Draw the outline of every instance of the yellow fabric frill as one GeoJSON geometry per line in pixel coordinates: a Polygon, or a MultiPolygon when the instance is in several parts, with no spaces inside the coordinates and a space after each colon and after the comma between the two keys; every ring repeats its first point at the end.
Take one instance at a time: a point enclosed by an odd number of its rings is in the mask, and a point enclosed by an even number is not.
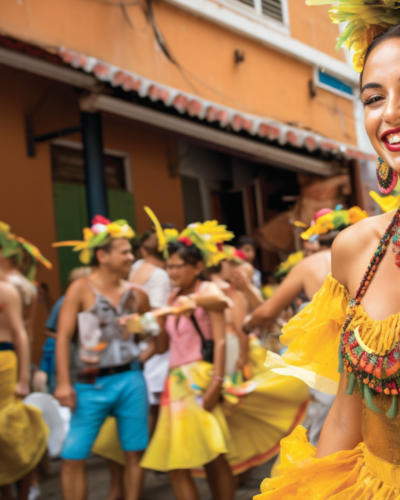
{"type": "Polygon", "coordinates": [[[354,450],[347,450],[338,452],[320,459],[315,459],[315,448],[307,442],[305,429],[299,425],[292,434],[281,442],[281,451],[282,463],[277,467],[277,471],[280,476],[266,479],[261,483],[261,494],[255,496],[254,500],[353,500],[400,500],[400,491],[399,487],[400,469],[398,465],[391,464],[373,455],[366,447],[364,443],[360,443],[354,450]]]}
{"type": "Polygon", "coordinates": [[[17,358],[14,351],[0,351],[0,486],[14,483],[25,476],[37,466],[47,447],[47,439],[49,431],[42,417],[40,410],[25,404],[14,396],[14,389],[17,379],[17,358]]]}
{"type": "MultiPolygon", "coordinates": [[[[219,453],[227,454],[227,458],[234,474],[239,474],[248,469],[266,462],[279,452],[281,439],[289,434],[304,418],[309,397],[307,385],[293,377],[279,376],[263,366],[266,352],[257,338],[251,338],[249,346],[249,364],[252,375],[251,379],[238,384],[225,380],[223,394],[224,402],[211,412],[204,411],[198,398],[208,386],[212,379],[212,365],[201,361],[172,370],[168,378],[162,398],[160,416],[155,434],[145,455],[142,466],[158,470],[169,470],[179,468],[191,468],[194,475],[203,477],[204,473],[202,466],[215,458],[219,453]],[[185,444],[190,443],[189,449],[185,444]]],[[[114,418],[110,418],[105,422],[93,447],[93,452],[124,465],[126,460],[119,444],[116,422],[114,418]]]]}
{"type": "Polygon", "coordinates": [[[197,469],[210,462],[222,454],[237,455],[221,406],[217,405],[212,412],[207,411],[202,407],[201,400],[202,395],[212,381],[213,365],[203,361],[197,361],[171,370],[167,378],[164,390],[161,399],[161,407],[156,429],[149,445],[141,462],[141,467],[161,471],[165,471],[181,469],[197,469]]]}
{"type": "Polygon", "coordinates": [[[316,374],[316,379],[321,384],[329,384],[329,380],[338,383],[339,379],[338,366],[338,352],[340,340],[340,334],[346,315],[346,310],[349,300],[349,295],[345,287],[329,274],[321,289],[315,295],[311,303],[307,306],[293,318],[289,322],[283,329],[283,333],[279,340],[289,348],[282,357],[286,364],[303,369],[316,374]]]}

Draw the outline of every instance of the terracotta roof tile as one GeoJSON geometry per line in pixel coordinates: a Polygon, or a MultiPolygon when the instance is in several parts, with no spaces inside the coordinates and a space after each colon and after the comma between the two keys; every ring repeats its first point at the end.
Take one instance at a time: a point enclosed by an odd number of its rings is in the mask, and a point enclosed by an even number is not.
{"type": "Polygon", "coordinates": [[[100,81],[108,81],[115,87],[121,86],[125,91],[137,91],[141,97],[147,97],[154,101],[161,100],[167,106],[172,106],[181,114],[187,113],[190,117],[194,117],[209,122],[218,122],[221,128],[231,127],[234,132],[239,132],[244,130],[253,135],[273,141],[277,140],[281,146],[288,144],[294,147],[305,148],[310,152],[320,149],[335,155],[340,155],[350,159],[375,159],[374,155],[367,154],[351,146],[328,139],[310,131],[294,127],[258,116],[253,115],[220,105],[142,77],[86,55],[60,48],[59,55],[64,62],[74,67],[81,68],[88,72],[93,72],[100,81]]]}

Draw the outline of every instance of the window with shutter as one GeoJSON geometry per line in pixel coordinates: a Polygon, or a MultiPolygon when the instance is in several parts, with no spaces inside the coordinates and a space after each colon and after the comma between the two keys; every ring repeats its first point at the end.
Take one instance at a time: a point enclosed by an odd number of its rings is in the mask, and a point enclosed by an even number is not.
{"type": "Polygon", "coordinates": [[[281,0],[262,0],[262,13],[277,20],[278,21],[282,22],[283,18],[281,0]]]}
{"type": "Polygon", "coordinates": [[[282,6],[282,2],[287,0],[235,0],[235,3],[238,3],[246,5],[254,9],[255,13],[266,16],[279,22],[284,22],[283,10],[282,6]]]}

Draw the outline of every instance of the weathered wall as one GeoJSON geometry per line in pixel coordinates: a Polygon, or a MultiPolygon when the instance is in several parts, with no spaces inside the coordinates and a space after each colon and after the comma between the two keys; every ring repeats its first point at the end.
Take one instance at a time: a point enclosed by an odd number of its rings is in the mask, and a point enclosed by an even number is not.
{"type": "MultiPolygon", "coordinates": [[[[185,76],[167,59],[155,41],[152,29],[139,6],[133,6],[128,9],[134,28],[130,27],[124,18],[120,8],[94,1],[76,0],[26,0],[22,3],[10,1],[0,3],[0,30],[9,35],[57,50],[61,46],[91,55],[143,76],[243,111],[309,128],[336,140],[356,144],[352,101],[318,89],[317,98],[311,99],[309,95],[308,83],[312,76],[312,67],[283,55],[257,42],[162,2],[154,2],[156,18],[171,51],[184,70],[185,76]],[[234,64],[234,49],[245,51],[245,62],[239,65],[234,64]]],[[[335,54],[334,47],[339,31],[337,26],[330,23],[326,7],[308,7],[301,0],[289,0],[291,36],[344,61],[344,51],[335,54]]]]}
{"type": "MultiPolygon", "coordinates": [[[[10,224],[15,232],[37,245],[54,266],[52,271],[40,269],[36,280],[49,284],[51,298],[58,299],[60,292],[57,251],[50,246],[56,240],[51,169],[50,142],[37,145],[35,158],[29,158],[26,153],[25,128],[25,116],[31,114],[35,135],[79,124],[78,95],[70,88],[0,66],[0,110],[1,191],[0,202],[0,219],[10,224]]],[[[149,204],[162,220],[171,221],[180,226],[184,225],[183,206],[179,176],[171,178],[168,172],[168,139],[163,135],[134,124],[106,116],[103,120],[104,147],[128,153],[131,158],[132,176],[139,233],[152,226],[143,209],[143,205],[149,204]]],[[[33,359],[38,362],[43,341],[43,325],[47,316],[46,307],[41,303],[38,309],[33,350],[33,359]]],[[[80,134],[67,137],[80,142],[80,134]]]]}

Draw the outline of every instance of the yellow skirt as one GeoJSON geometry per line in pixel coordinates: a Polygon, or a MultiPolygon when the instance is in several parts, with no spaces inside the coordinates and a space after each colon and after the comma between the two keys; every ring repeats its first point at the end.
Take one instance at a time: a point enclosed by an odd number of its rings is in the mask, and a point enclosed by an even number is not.
{"type": "Polygon", "coordinates": [[[197,361],[171,370],[167,378],[161,400],[160,413],[155,432],[143,458],[141,465],[145,468],[161,471],[198,468],[212,461],[222,454],[237,455],[221,406],[217,405],[212,412],[206,411],[201,405],[201,396],[210,384],[213,374],[213,365],[203,361],[197,361]]]}
{"type": "Polygon", "coordinates": [[[239,474],[252,467],[264,463],[279,453],[281,439],[289,433],[304,417],[308,400],[308,387],[300,380],[290,377],[283,377],[272,372],[263,366],[267,354],[257,339],[253,339],[250,345],[249,358],[252,377],[244,382],[241,375],[226,379],[223,386],[223,402],[211,413],[203,409],[198,399],[211,383],[213,372],[213,366],[202,361],[180,367],[170,372],[162,398],[160,415],[155,433],[142,461],[142,467],[164,471],[179,469],[191,469],[195,473],[199,474],[203,465],[211,461],[221,454],[225,454],[234,474],[239,474]]]}
{"type": "Polygon", "coordinates": [[[14,396],[14,388],[17,381],[17,358],[14,351],[0,351],[0,486],[14,483],[25,476],[34,469],[41,459],[47,447],[47,439],[49,431],[42,417],[40,410],[25,404],[14,396]]]}
{"type": "Polygon", "coordinates": [[[261,494],[255,496],[254,500],[368,500],[400,500],[400,467],[389,463],[373,455],[366,447],[364,443],[360,443],[354,450],[338,452],[321,459],[314,459],[315,448],[307,442],[305,429],[299,426],[290,436],[282,440],[282,447],[281,451],[282,463],[277,469],[279,477],[264,480],[261,485],[261,494]]]}
{"type": "MultiPolygon", "coordinates": [[[[193,475],[204,476],[203,465],[212,461],[220,454],[225,454],[234,474],[239,474],[253,467],[266,462],[279,453],[281,439],[289,434],[304,418],[308,401],[308,386],[297,378],[277,375],[264,366],[266,351],[254,337],[250,342],[249,359],[251,378],[246,381],[240,372],[231,378],[225,378],[223,389],[223,402],[210,412],[203,409],[199,399],[211,382],[213,374],[212,364],[200,361],[171,370],[165,384],[158,423],[153,437],[142,461],[142,467],[163,471],[179,469],[192,469],[193,475]]],[[[125,466],[125,458],[119,443],[116,420],[110,417],[103,426],[93,448],[93,452],[125,466]]]]}

